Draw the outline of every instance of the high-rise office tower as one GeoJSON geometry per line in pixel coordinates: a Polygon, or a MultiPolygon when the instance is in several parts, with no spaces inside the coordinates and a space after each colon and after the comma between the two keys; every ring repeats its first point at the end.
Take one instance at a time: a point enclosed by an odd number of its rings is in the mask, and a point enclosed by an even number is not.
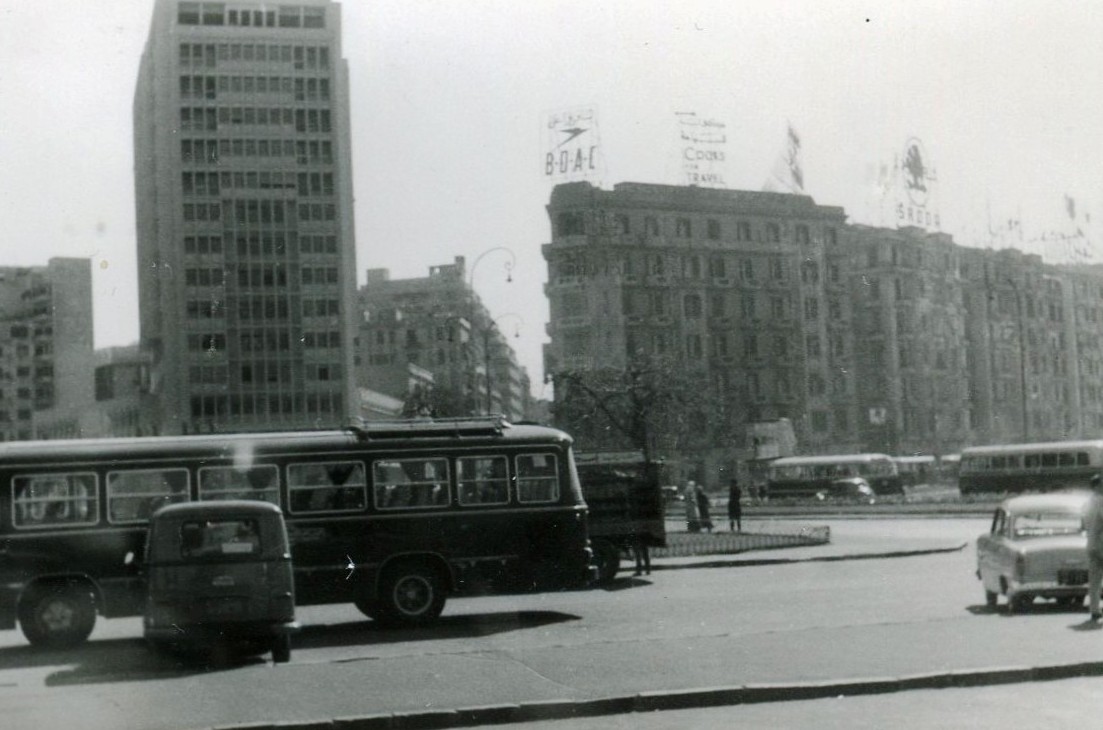
{"type": "Polygon", "coordinates": [[[352,349],[356,267],[351,187],[348,74],[341,50],[340,6],[328,0],[302,0],[298,3],[157,1],[138,79],[134,107],[141,346],[151,354],[160,432],[166,433],[324,427],[339,424],[354,412],[352,349]]]}

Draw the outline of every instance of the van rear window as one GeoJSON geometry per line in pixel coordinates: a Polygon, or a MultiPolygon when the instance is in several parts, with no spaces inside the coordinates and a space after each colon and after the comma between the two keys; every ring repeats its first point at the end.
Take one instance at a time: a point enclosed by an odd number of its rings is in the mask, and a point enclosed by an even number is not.
{"type": "Polygon", "coordinates": [[[260,552],[260,533],[257,519],[234,519],[195,521],[188,521],[181,524],[181,557],[190,559],[199,558],[213,558],[237,555],[254,555],[260,552]]]}

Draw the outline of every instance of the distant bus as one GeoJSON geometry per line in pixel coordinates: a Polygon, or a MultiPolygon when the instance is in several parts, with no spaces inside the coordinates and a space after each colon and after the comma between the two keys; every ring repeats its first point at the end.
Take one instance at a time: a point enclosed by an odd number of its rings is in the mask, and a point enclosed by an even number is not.
{"type": "Polygon", "coordinates": [[[797,496],[802,497],[814,496],[820,493],[831,493],[833,484],[838,480],[859,477],[865,479],[876,494],[892,494],[902,492],[902,483],[894,460],[888,455],[876,453],[784,457],[772,461],[768,466],[767,485],[769,497],[797,496]]]}
{"type": "Polygon", "coordinates": [[[661,483],[662,462],[647,462],[641,451],[577,452],[576,460],[580,482],[589,512],[588,526],[598,572],[598,579],[604,583],[612,580],[619,569],[621,557],[638,543],[653,548],[666,546],[664,499],[661,483]]]}
{"type": "Polygon", "coordinates": [[[959,490],[962,494],[981,493],[1015,493],[1027,491],[1048,491],[1067,488],[1088,487],[1090,477],[1103,469],[1103,440],[1075,441],[981,446],[962,449],[958,477],[959,490]]]}
{"type": "Polygon", "coordinates": [[[350,602],[370,617],[398,624],[422,624],[439,616],[447,596],[479,592],[550,590],[584,586],[593,576],[584,502],[575,467],[571,437],[558,430],[489,419],[371,423],[347,430],[7,443],[0,445],[0,629],[13,629],[17,620],[31,644],[69,646],[87,639],[98,613],[108,617],[139,615],[143,607],[144,587],[134,556],[142,555],[150,514],[165,503],[237,499],[267,500],[283,508],[291,542],[296,600],[300,605],[350,602]]]}

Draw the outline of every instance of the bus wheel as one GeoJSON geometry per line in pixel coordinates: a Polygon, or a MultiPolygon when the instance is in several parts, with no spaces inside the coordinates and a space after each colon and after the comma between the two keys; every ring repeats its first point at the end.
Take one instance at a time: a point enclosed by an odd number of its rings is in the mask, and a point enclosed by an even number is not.
{"type": "Polygon", "coordinates": [[[619,569],[621,556],[619,547],[611,542],[604,540],[594,542],[594,552],[598,570],[598,582],[602,584],[612,583],[619,569]]]}
{"type": "Polygon", "coordinates": [[[73,647],[85,641],[93,630],[96,614],[93,597],[87,589],[76,585],[56,585],[35,589],[22,599],[19,608],[19,620],[23,633],[32,645],[56,648],[73,647]]]}
{"type": "Polygon", "coordinates": [[[273,641],[271,651],[272,653],[273,663],[285,663],[290,660],[291,650],[291,642],[289,633],[280,633],[273,641]]]}
{"type": "Polygon", "coordinates": [[[379,612],[379,619],[384,622],[401,625],[421,625],[431,622],[439,616],[443,609],[446,597],[443,582],[437,571],[428,565],[417,563],[404,563],[388,569],[381,581],[379,612]]]}

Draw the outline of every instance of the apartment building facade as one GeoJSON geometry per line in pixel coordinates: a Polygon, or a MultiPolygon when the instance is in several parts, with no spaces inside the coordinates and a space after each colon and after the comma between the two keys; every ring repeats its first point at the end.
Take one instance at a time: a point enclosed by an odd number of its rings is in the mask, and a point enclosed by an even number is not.
{"type": "Polygon", "coordinates": [[[357,384],[444,415],[503,414],[513,420],[523,420],[530,408],[530,379],[509,343],[506,321],[496,322],[471,286],[464,257],[456,257],[453,263],[430,267],[429,276],[392,280],[387,269],[371,269],[359,294],[360,319],[357,358],[357,384]]]}
{"type": "Polygon", "coordinates": [[[157,0],[137,83],[134,106],[141,349],[151,356],[151,389],[158,407],[155,420],[163,434],[321,427],[343,423],[357,408],[352,358],[354,332],[355,280],[347,67],[342,55],[340,6],[327,0],[302,0],[294,4],[157,0]]]}
{"type": "MultiPolygon", "coordinates": [[[[683,435],[655,445],[667,458],[683,463],[683,474],[715,480],[753,456],[752,424],[786,417],[793,425],[801,454],[881,451],[896,454],[948,454],[972,444],[1096,437],[1103,429],[1103,271],[1099,267],[1051,266],[1016,250],[987,250],[959,245],[950,236],[913,227],[891,229],[849,224],[842,208],[818,205],[808,196],[625,183],[604,191],[584,182],[556,186],[547,207],[553,238],[542,249],[548,265],[549,341],[544,350],[547,375],[614,369],[661,358],[673,375],[690,374],[706,403],[683,435]]],[[[623,435],[561,407],[559,424],[576,434],[583,449],[625,445],[623,435]]],[[[557,405],[567,389],[556,385],[557,405]]]]}
{"type": "Polygon", "coordinates": [[[89,364],[93,357],[93,328],[90,260],[81,258],[51,258],[44,267],[0,267],[0,440],[19,440],[81,437],[89,427],[88,416],[93,400],[93,376],[89,364]]]}

